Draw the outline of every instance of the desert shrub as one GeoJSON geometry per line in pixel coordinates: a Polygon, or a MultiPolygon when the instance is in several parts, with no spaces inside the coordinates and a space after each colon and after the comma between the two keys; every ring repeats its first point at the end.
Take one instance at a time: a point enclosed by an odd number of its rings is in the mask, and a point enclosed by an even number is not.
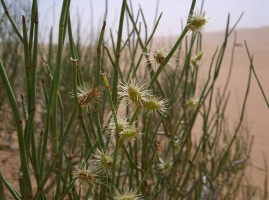
{"type": "MultiPolygon", "coordinates": [[[[204,11],[194,12],[196,0],[191,3],[188,18],[177,40],[171,45],[150,45],[162,15],[160,15],[152,32],[142,40],[138,19],[144,14],[141,8],[136,16],[129,8],[130,5],[123,0],[120,20],[116,39],[111,35],[111,43],[106,43],[104,36],[106,25],[105,20],[98,36],[92,36],[92,42],[87,46],[82,46],[79,39],[75,42],[73,38],[69,10],[70,1],[64,0],[59,23],[59,35],[57,44],[53,44],[51,31],[49,44],[38,44],[38,19],[37,0],[31,3],[32,12],[29,24],[22,18],[22,31],[18,30],[11,17],[7,26],[12,26],[12,33],[18,46],[14,47],[15,55],[24,61],[25,68],[20,73],[14,72],[18,78],[16,83],[23,87],[21,100],[17,100],[18,95],[16,89],[17,85],[13,83],[12,72],[9,72],[5,59],[10,56],[4,47],[5,41],[1,40],[1,47],[8,56],[1,59],[1,79],[6,94],[1,93],[1,98],[7,95],[11,109],[13,118],[17,132],[20,160],[19,188],[14,188],[2,173],[0,180],[0,196],[4,199],[4,184],[14,199],[104,199],[234,199],[244,196],[251,198],[256,194],[244,192],[244,183],[245,171],[253,139],[243,136],[242,122],[250,83],[250,74],[240,118],[235,130],[228,130],[225,115],[225,111],[229,96],[226,90],[215,92],[216,84],[229,38],[236,26],[230,26],[228,17],[226,29],[221,47],[213,55],[205,84],[198,86],[199,65],[203,57],[202,41],[203,29],[208,20],[204,11]],[[199,116],[203,122],[198,136],[193,135],[194,125],[199,116]],[[132,26],[128,26],[129,37],[123,39],[124,20],[128,20],[132,26]],[[24,50],[22,55],[17,52],[19,48],[24,50]]],[[[5,10],[5,2],[1,1],[5,10]]]]}

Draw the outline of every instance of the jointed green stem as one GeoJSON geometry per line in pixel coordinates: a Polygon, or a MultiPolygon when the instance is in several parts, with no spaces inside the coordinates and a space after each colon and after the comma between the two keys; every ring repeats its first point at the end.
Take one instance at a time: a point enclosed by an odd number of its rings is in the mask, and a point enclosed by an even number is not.
{"type": "Polygon", "coordinates": [[[112,111],[112,114],[113,116],[116,129],[115,138],[116,136],[116,146],[114,150],[114,154],[112,170],[112,182],[114,186],[116,180],[115,178],[116,168],[116,167],[118,152],[120,145],[120,139],[118,133],[119,135],[119,128],[117,120],[117,115],[111,94],[110,88],[109,85],[107,78],[105,74],[102,74],[104,82],[108,92],[110,106],[112,111]]]}
{"type": "MultiPolygon", "coordinates": [[[[9,191],[14,199],[16,200],[20,200],[22,199],[22,195],[21,195],[18,193],[16,191],[10,184],[2,174],[0,170],[0,180],[1,178],[0,182],[2,182],[6,187],[9,191]]],[[[1,200],[5,200],[4,191],[2,192],[4,193],[0,193],[1,200]]]]}
{"type": "Polygon", "coordinates": [[[145,181],[147,176],[150,172],[152,168],[153,164],[154,164],[158,155],[159,149],[158,145],[157,148],[150,163],[148,168],[145,174],[140,182],[138,187],[137,189],[137,193],[139,193],[142,188],[143,185],[145,181]]]}
{"type": "Polygon", "coordinates": [[[21,42],[23,43],[23,39],[24,40],[21,34],[18,29],[9,13],[9,12],[5,3],[4,0],[1,0],[2,5],[7,16],[9,20],[10,21],[13,28],[21,42]]]}
{"type": "Polygon", "coordinates": [[[67,23],[63,23],[65,22],[67,12],[69,8],[70,2],[70,0],[64,0],[62,7],[62,10],[60,18],[59,27],[58,45],[57,58],[56,66],[55,71],[53,78],[53,83],[50,92],[48,104],[47,109],[46,122],[42,152],[40,171],[40,182],[42,179],[43,175],[44,165],[46,150],[49,131],[51,117],[52,119],[52,132],[53,150],[55,155],[57,160],[58,156],[58,143],[57,122],[57,102],[59,87],[60,75],[61,63],[61,59],[64,40],[64,27],[65,27],[67,23]]]}
{"type": "Polygon", "coordinates": [[[27,198],[31,199],[33,195],[32,192],[32,187],[30,179],[29,173],[26,156],[25,152],[25,148],[23,134],[22,120],[20,114],[18,105],[14,94],[8,79],[1,60],[0,61],[0,75],[7,93],[8,98],[12,109],[13,115],[14,121],[15,119],[16,124],[18,139],[20,155],[21,163],[21,169],[23,173],[24,184],[25,184],[27,191],[27,198]]]}
{"type": "MultiPolygon", "coordinates": [[[[126,6],[126,0],[123,0],[122,2],[120,18],[118,32],[117,44],[115,54],[115,65],[119,70],[119,64],[121,51],[122,33],[123,30],[124,14],[126,6]]],[[[112,93],[112,97],[114,105],[118,104],[117,103],[117,95],[118,77],[118,72],[116,69],[114,72],[113,82],[112,93]]]]}

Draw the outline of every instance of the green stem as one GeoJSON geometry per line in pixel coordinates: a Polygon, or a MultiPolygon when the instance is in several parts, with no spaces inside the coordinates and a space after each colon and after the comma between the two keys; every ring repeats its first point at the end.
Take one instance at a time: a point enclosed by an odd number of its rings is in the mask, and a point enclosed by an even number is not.
{"type": "Polygon", "coordinates": [[[143,185],[145,181],[147,176],[150,172],[155,161],[158,155],[159,150],[160,150],[158,146],[157,147],[157,148],[152,159],[146,172],[139,184],[138,188],[137,189],[137,193],[139,193],[142,188],[143,185]]]}
{"type": "Polygon", "coordinates": [[[89,131],[88,130],[85,124],[85,123],[82,113],[82,108],[79,108],[79,115],[78,117],[79,121],[84,133],[86,139],[86,143],[89,148],[91,148],[91,144],[89,131]]]}
{"type": "Polygon", "coordinates": [[[55,169],[56,177],[56,190],[55,199],[59,199],[61,195],[61,188],[62,174],[62,170],[63,158],[62,154],[62,153],[58,155],[60,155],[58,161],[56,165],[56,171],[55,169]]]}
{"type": "Polygon", "coordinates": [[[41,133],[40,131],[38,142],[39,140],[38,144],[37,155],[37,163],[38,161],[37,165],[40,166],[41,154],[43,139],[43,130],[41,130],[41,133]]]}
{"type": "Polygon", "coordinates": [[[248,56],[249,60],[251,61],[251,65],[250,66],[257,82],[261,91],[263,96],[268,108],[269,108],[269,103],[267,99],[264,91],[258,77],[257,76],[255,69],[253,65],[252,59],[250,55],[248,47],[246,41],[244,41],[248,56]]]}
{"type": "MultiPolygon", "coordinates": [[[[101,62],[101,48],[104,35],[106,23],[104,20],[103,24],[99,37],[97,48],[97,61],[96,78],[96,86],[97,88],[100,84],[100,80],[101,62]]],[[[97,129],[98,139],[100,143],[100,145],[104,150],[105,148],[105,144],[103,138],[101,124],[100,119],[99,106],[100,108],[99,102],[96,102],[95,105],[95,110],[96,114],[94,116],[96,124],[97,129]]]]}
{"type": "Polygon", "coordinates": [[[137,117],[139,113],[140,109],[138,106],[135,110],[135,111],[132,116],[129,122],[130,127],[132,124],[133,124],[137,117]]]}
{"type": "MultiPolygon", "coordinates": [[[[138,36],[137,41],[138,41],[140,45],[143,50],[143,52],[146,52],[146,48],[147,48],[149,44],[152,40],[156,30],[157,30],[158,25],[162,16],[162,12],[160,15],[156,23],[150,36],[145,45],[143,43],[140,36],[140,32],[138,28],[137,30],[136,23],[133,18],[128,6],[129,5],[126,5],[126,9],[128,13],[129,17],[130,18],[132,22],[137,35],[138,36]]],[[[136,66],[132,75],[132,78],[134,78],[138,69],[140,62],[142,58],[143,54],[141,54],[138,62],[136,66]]],[[[148,58],[147,54],[145,54],[147,58],[148,58]]],[[[151,63],[149,67],[150,69],[151,65],[151,63]]],[[[129,79],[129,74],[128,77],[129,79]]]]}
{"type": "MultiPolygon", "coordinates": [[[[21,200],[22,198],[19,193],[16,192],[16,191],[10,184],[2,174],[0,170],[0,178],[2,182],[3,184],[4,182],[4,184],[9,191],[12,196],[15,200],[21,200]]],[[[0,196],[1,198],[1,200],[4,200],[5,198],[6,197],[0,196]]]]}
{"type": "MultiPolygon", "coordinates": [[[[169,61],[177,49],[178,47],[181,43],[184,37],[187,33],[188,32],[188,28],[186,26],[178,39],[166,57],[163,62],[162,62],[152,78],[149,84],[149,89],[153,88],[153,86],[158,77],[160,73],[163,69],[165,66],[169,61]]],[[[196,0],[193,0],[192,3],[189,13],[189,18],[191,17],[196,3],[196,0]]]]}
{"type": "Polygon", "coordinates": [[[2,5],[6,14],[8,18],[11,23],[11,24],[19,39],[23,44],[23,42],[24,40],[18,29],[10,15],[6,5],[4,1],[5,0],[1,0],[2,5]]]}
{"type": "Polygon", "coordinates": [[[67,181],[72,165],[73,154],[71,153],[67,155],[67,165],[65,174],[63,180],[62,192],[61,195],[62,193],[61,199],[65,198],[64,197],[63,195],[64,195],[67,189],[67,181]]]}
{"type": "Polygon", "coordinates": [[[110,61],[114,69],[114,70],[118,70],[118,68],[116,68],[115,62],[113,60],[109,50],[107,46],[103,44],[104,47],[106,51],[110,61]]]}
{"type": "Polygon", "coordinates": [[[70,0],[64,0],[62,5],[62,9],[60,19],[59,25],[58,46],[56,65],[56,67],[53,79],[53,83],[50,92],[47,110],[46,121],[46,122],[42,152],[40,171],[40,181],[42,180],[42,176],[43,174],[45,157],[47,144],[48,135],[50,126],[50,121],[52,116],[52,141],[53,151],[57,159],[58,155],[58,141],[57,126],[56,128],[57,122],[57,100],[59,89],[60,74],[61,64],[61,60],[62,52],[64,41],[64,30],[67,23],[63,23],[65,22],[67,12],[69,8],[70,2],[70,0]]]}
{"type": "MultiPolygon", "coordinates": [[[[247,86],[244,99],[243,101],[242,110],[241,108],[241,113],[239,121],[235,130],[235,132],[227,148],[227,149],[224,154],[219,163],[220,163],[215,176],[216,178],[222,170],[226,165],[224,164],[228,158],[228,156],[230,152],[232,145],[234,142],[241,127],[241,125],[243,121],[245,113],[245,109],[247,101],[248,96],[249,94],[251,79],[251,74],[252,68],[250,67],[248,79],[247,86]]],[[[250,59],[251,64],[249,65],[252,65],[253,60],[252,60],[253,58],[250,59]]]]}
{"type": "Polygon", "coordinates": [[[23,115],[25,120],[28,120],[28,116],[29,118],[28,113],[25,102],[23,95],[21,95],[22,103],[23,115]]]}
{"type": "Polygon", "coordinates": [[[114,104],[113,105],[113,100],[111,94],[110,87],[107,79],[106,74],[102,73],[103,78],[104,82],[105,85],[108,92],[109,100],[110,107],[112,111],[112,114],[113,116],[116,129],[117,134],[119,131],[119,129],[117,119],[117,115],[114,104]]]}
{"type": "Polygon", "coordinates": [[[59,157],[55,155],[54,155],[53,159],[50,165],[49,166],[49,167],[43,178],[39,183],[38,186],[37,191],[34,197],[34,200],[36,200],[40,199],[40,195],[42,194],[43,190],[44,187],[48,179],[49,179],[52,172],[55,168],[56,163],[57,164],[59,157]]]}
{"type": "MultiPolygon", "coordinates": [[[[29,127],[27,131],[30,136],[30,138],[31,142],[33,142],[34,138],[33,133],[34,135],[34,121],[36,110],[35,102],[36,100],[36,69],[37,65],[38,45],[38,12],[37,7],[38,9],[37,3],[35,0],[33,3],[33,12],[37,13],[34,16],[33,14],[34,20],[33,18],[34,28],[34,44],[33,55],[32,64],[30,69],[31,87],[30,94],[31,104],[28,103],[29,110],[29,114],[30,116],[28,122],[29,127]],[[31,139],[32,138],[33,136],[33,139],[31,139]]],[[[36,175],[39,174],[37,169],[35,171],[36,175]]],[[[35,150],[35,146],[31,146],[33,147],[31,148],[35,150]]],[[[33,164],[37,167],[37,163],[35,163],[33,164]]],[[[36,157],[32,160],[36,161],[36,157]]]]}
{"type": "Polygon", "coordinates": [[[124,151],[124,152],[128,159],[133,168],[139,171],[143,171],[143,169],[141,169],[135,164],[127,150],[125,146],[123,145],[122,147],[124,151]]]}
{"type": "Polygon", "coordinates": [[[22,120],[20,114],[18,105],[14,94],[8,79],[1,60],[0,61],[0,75],[2,79],[2,81],[6,90],[10,105],[12,110],[13,116],[14,119],[16,124],[17,132],[19,147],[21,163],[21,169],[23,173],[24,182],[26,186],[27,192],[27,198],[31,199],[33,195],[32,191],[32,187],[30,178],[29,173],[26,156],[25,152],[25,148],[23,134],[22,120]]]}
{"type": "Polygon", "coordinates": [[[26,94],[27,100],[27,111],[30,116],[29,117],[29,121],[27,118],[26,123],[24,137],[25,143],[26,157],[30,156],[29,155],[31,140],[31,136],[32,132],[31,130],[33,127],[33,122],[35,113],[35,109],[33,109],[31,108],[32,102],[32,93],[35,93],[35,90],[32,90],[31,79],[31,69],[30,54],[28,40],[26,23],[25,18],[23,15],[22,17],[23,36],[24,52],[25,67],[26,81],[26,90],[27,96],[26,94]]]}
{"type": "Polygon", "coordinates": [[[105,29],[106,25],[106,23],[104,20],[103,24],[99,37],[98,43],[97,46],[97,66],[95,74],[96,72],[96,86],[99,86],[100,84],[100,79],[101,63],[101,48],[104,36],[105,29]]]}
{"type": "MultiPolygon", "coordinates": [[[[142,151],[142,155],[148,155],[148,148],[149,150],[148,141],[150,125],[152,120],[152,115],[149,115],[149,117],[147,123],[145,134],[143,136],[143,142],[142,151]]],[[[142,156],[142,169],[146,169],[147,167],[147,156],[142,156]]]]}
{"type": "Polygon", "coordinates": [[[30,27],[29,40],[29,47],[30,57],[31,55],[33,43],[34,32],[34,28],[36,21],[38,13],[37,8],[37,0],[33,0],[32,2],[31,19],[30,27]]]}
{"type": "Polygon", "coordinates": [[[66,189],[62,194],[62,199],[64,199],[64,198],[72,187],[73,189],[75,184],[76,179],[73,179],[70,183],[69,185],[66,189]]]}
{"type": "MultiPolygon", "coordinates": [[[[115,57],[115,65],[119,70],[119,64],[121,49],[122,35],[123,27],[124,15],[126,4],[126,0],[123,0],[122,3],[120,17],[119,25],[118,30],[118,35],[116,48],[115,57]]],[[[118,104],[117,103],[117,95],[118,77],[118,72],[116,69],[114,72],[113,83],[112,92],[112,97],[114,105],[118,104]]]]}
{"type": "Polygon", "coordinates": [[[3,177],[1,171],[0,172],[0,198],[1,200],[5,200],[4,188],[3,185],[3,177]]]}
{"type": "Polygon", "coordinates": [[[37,183],[39,179],[39,173],[38,162],[36,149],[35,140],[34,134],[34,130],[32,130],[31,137],[31,142],[32,158],[32,165],[33,167],[36,180],[37,183]]]}
{"type": "Polygon", "coordinates": [[[25,199],[26,191],[24,182],[23,177],[23,173],[20,173],[18,179],[20,190],[21,195],[21,199],[25,199]]]}
{"type": "Polygon", "coordinates": [[[65,142],[70,131],[72,125],[76,116],[78,108],[78,106],[76,106],[75,108],[74,106],[72,113],[65,129],[63,135],[59,144],[58,151],[61,152],[62,152],[65,142]]]}
{"type": "Polygon", "coordinates": [[[57,101],[59,89],[60,76],[61,66],[61,60],[63,48],[65,28],[67,24],[66,21],[69,8],[70,0],[65,0],[63,3],[61,13],[59,25],[58,44],[58,46],[56,64],[55,72],[53,78],[53,82],[50,95],[50,102],[48,110],[52,110],[52,125],[51,123],[52,129],[52,142],[53,150],[54,154],[58,155],[58,143],[57,122],[57,101]]]}
{"type": "Polygon", "coordinates": [[[108,93],[110,106],[112,111],[112,114],[113,116],[116,129],[115,137],[116,139],[116,146],[114,150],[114,155],[112,167],[112,184],[115,185],[116,177],[115,179],[116,167],[117,159],[119,147],[120,147],[120,139],[118,133],[119,135],[119,128],[117,120],[117,115],[113,102],[109,85],[107,78],[105,74],[102,74],[105,86],[106,86],[108,93]]]}
{"type": "Polygon", "coordinates": [[[38,163],[37,164],[36,150],[34,134],[34,121],[36,109],[35,105],[36,87],[36,82],[35,75],[36,71],[37,51],[37,42],[38,44],[37,37],[37,27],[35,27],[35,38],[34,47],[33,64],[33,68],[31,71],[31,98],[31,105],[28,104],[28,107],[30,107],[29,113],[30,111],[29,119],[27,120],[27,124],[25,132],[25,143],[26,151],[29,155],[29,151],[30,145],[31,143],[32,157],[32,163],[35,174],[36,180],[38,181],[39,174],[38,163]]]}
{"type": "MultiPolygon", "coordinates": [[[[24,53],[25,65],[26,83],[27,99],[28,109],[28,113],[30,113],[31,99],[31,80],[30,71],[31,65],[30,61],[29,48],[27,32],[27,30],[25,18],[26,17],[22,16],[22,23],[23,31],[23,35],[24,41],[23,39],[24,49],[24,53]]],[[[29,141],[27,140],[26,142],[29,142],[30,140],[29,141]]],[[[30,138],[29,136],[28,139],[30,138]]]]}
{"type": "Polygon", "coordinates": [[[153,86],[159,75],[163,69],[169,61],[173,55],[174,53],[175,52],[182,41],[182,40],[187,33],[188,31],[188,30],[185,26],[185,28],[180,36],[171,50],[164,60],[160,65],[157,70],[154,74],[149,84],[149,89],[153,88],[153,86]]]}

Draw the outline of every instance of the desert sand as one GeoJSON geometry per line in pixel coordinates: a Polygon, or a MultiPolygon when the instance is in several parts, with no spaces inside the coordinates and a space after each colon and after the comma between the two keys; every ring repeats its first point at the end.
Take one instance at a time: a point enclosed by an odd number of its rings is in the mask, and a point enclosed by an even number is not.
{"type": "MultiPolygon", "coordinates": [[[[267,98],[269,101],[269,27],[261,27],[259,28],[245,28],[236,29],[229,37],[224,57],[217,82],[215,87],[215,91],[219,89],[220,93],[224,89],[232,59],[232,49],[235,37],[236,37],[236,44],[231,75],[228,87],[230,94],[228,105],[226,109],[226,117],[229,129],[232,134],[238,124],[245,94],[246,92],[248,76],[249,75],[250,63],[245,45],[245,41],[246,41],[250,54],[253,58],[253,64],[257,75],[267,98]]],[[[262,189],[264,188],[265,170],[264,158],[269,159],[268,153],[269,151],[269,110],[254,75],[252,73],[250,90],[247,101],[243,124],[247,129],[250,136],[254,135],[254,141],[248,162],[250,163],[248,170],[247,170],[250,183],[262,189]]],[[[200,65],[200,69],[198,79],[198,83],[203,86],[208,77],[208,73],[211,60],[217,48],[220,49],[224,39],[224,31],[206,33],[206,29],[203,33],[202,51],[204,55],[200,65]]],[[[194,138],[202,136],[201,135],[202,120],[198,117],[193,131],[194,138]]],[[[169,43],[172,44],[177,40],[178,36],[169,37],[169,43]]],[[[157,41],[167,41],[167,37],[157,39],[157,41]]],[[[197,90],[197,98],[199,95],[199,90],[197,90]]],[[[269,162],[266,166],[269,167],[269,162]]],[[[211,76],[214,75],[212,71],[211,76]]]]}
{"type": "MultiPolygon", "coordinates": [[[[229,87],[229,91],[231,92],[226,114],[228,119],[230,129],[235,127],[239,119],[239,114],[242,108],[243,98],[245,94],[250,64],[244,42],[246,40],[250,53],[250,54],[254,56],[254,67],[265,92],[267,99],[269,99],[269,27],[260,27],[262,28],[248,29],[242,29],[236,30],[237,39],[233,67],[229,87]]],[[[269,109],[265,102],[254,75],[252,75],[249,97],[247,101],[246,113],[244,122],[249,129],[249,133],[255,137],[251,155],[250,155],[252,183],[257,185],[262,188],[265,176],[264,169],[265,168],[263,154],[263,152],[268,160],[269,144],[269,109]]],[[[224,32],[218,32],[214,33],[204,33],[203,51],[205,54],[205,58],[201,66],[201,73],[199,79],[202,82],[207,76],[208,67],[211,61],[211,58],[217,46],[221,45],[224,38],[224,32]]],[[[232,34],[228,42],[227,50],[219,76],[218,86],[223,89],[227,77],[231,60],[232,45],[234,41],[235,34],[232,34]]]]}

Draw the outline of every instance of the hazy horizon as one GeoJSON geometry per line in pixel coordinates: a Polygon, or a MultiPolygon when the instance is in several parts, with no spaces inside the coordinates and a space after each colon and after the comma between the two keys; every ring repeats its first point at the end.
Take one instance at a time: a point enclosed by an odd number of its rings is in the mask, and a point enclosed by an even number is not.
{"type": "MultiPolygon", "coordinates": [[[[205,0],[203,8],[210,21],[205,28],[205,33],[215,32],[224,30],[226,26],[228,15],[230,12],[230,25],[233,25],[238,19],[241,14],[244,13],[243,17],[237,26],[237,28],[256,28],[265,26],[269,26],[269,11],[268,13],[269,4],[269,0],[236,0],[238,1],[230,0],[222,1],[224,0],[205,0]]],[[[74,31],[73,35],[76,39],[76,32],[78,21],[80,24],[80,32],[83,39],[87,38],[90,33],[98,34],[101,28],[103,22],[105,19],[107,23],[105,36],[109,37],[110,28],[114,36],[116,36],[117,32],[122,0],[107,0],[108,6],[106,20],[104,15],[106,8],[106,0],[72,0],[70,7],[70,14],[72,22],[72,26],[74,31]]],[[[154,37],[178,36],[181,32],[182,26],[186,24],[186,20],[190,6],[192,1],[162,0],[129,0],[127,2],[136,18],[139,8],[141,8],[145,17],[149,35],[153,29],[155,18],[156,18],[155,13],[157,8],[157,18],[162,12],[162,17],[154,37]]],[[[58,25],[62,4],[62,0],[39,0],[39,17],[40,41],[48,41],[49,33],[53,26],[54,39],[55,43],[57,41],[58,25]]],[[[21,4],[27,4],[31,0],[21,0],[16,3],[17,8],[15,12],[19,16],[24,14],[29,21],[29,16],[25,12],[21,4]]],[[[123,38],[127,37],[126,15],[125,20],[123,38]]],[[[200,10],[202,1],[197,1],[195,10],[200,10]]],[[[141,36],[144,37],[145,29],[143,22],[141,25],[141,36]]],[[[10,6],[14,3],[10,0],[5,0],[10,6]]],[[[140,13],[138,22],[142,22],[142,18],[140,13]]],[[[131,23],[129,19],[129,24],[131,27],[131,23]]]]}
{"type": "MultiPolygon", "coordinates": [[[[204,6],[203,9],[209,18],[209,23],[205,28],[205,32],[212,32],[221,31],[225,29],[227,21],[228,13],[230,13],[230,24],[232,25],[236,22],[240,15],[244,12],[243,17],[236,28],[255,28],[265,26],[269,26],[269,14],[268,10],[269,6],[269,1],[263,0],[236,0],[238,1],[228,0],[224,1],[218,0],[209,0],[204,2],[204,6]]],[[[185,24],[191,1],[159,0],[158,15],[162,12],[162,17],[155,35],[157,37],[178,35],[181,31],[181,23],[185,24]]],[[[99,32],[104,19],[105,7],[105,0],[100,1],[84,0],[75,1],[73,0],[70,6],[73,27],[75,30],[78,19],[80,19],[82,33],[89,33],[92,28],[94,31],[99,32]]],[[[51,27],[54,27],[54,33],[57,33],[59,19],[62,1],[55,0],[39,1],[40,24],[45,34],[47,36],[51,27]]],[[[136,16],[139,6],[141,7],[145,16],[149,34],[150,34],[154,25],[156,7],[158,0],[149,0],[145,1],[141,0],[132,0],[132,8],[136,16]]],[[[111,1],[108,1],[108,9],[106,21],[107,23],[107,34],[109,34],[109,28],[116,35],[122,0],[115,0],[111,1]]],[[[202,1],[197,1],[195,10],[200,9],[202,1]]],[[[125,31],[123,37],[128,35],[125,31]]],[[[142,23],[142,31],[144,30],[144,26],[142,23]]],[[[139,21],[142,21],[141,15],[139,21]]],[[[130,5],[130,1],[126,2],[130,5]]]]}

